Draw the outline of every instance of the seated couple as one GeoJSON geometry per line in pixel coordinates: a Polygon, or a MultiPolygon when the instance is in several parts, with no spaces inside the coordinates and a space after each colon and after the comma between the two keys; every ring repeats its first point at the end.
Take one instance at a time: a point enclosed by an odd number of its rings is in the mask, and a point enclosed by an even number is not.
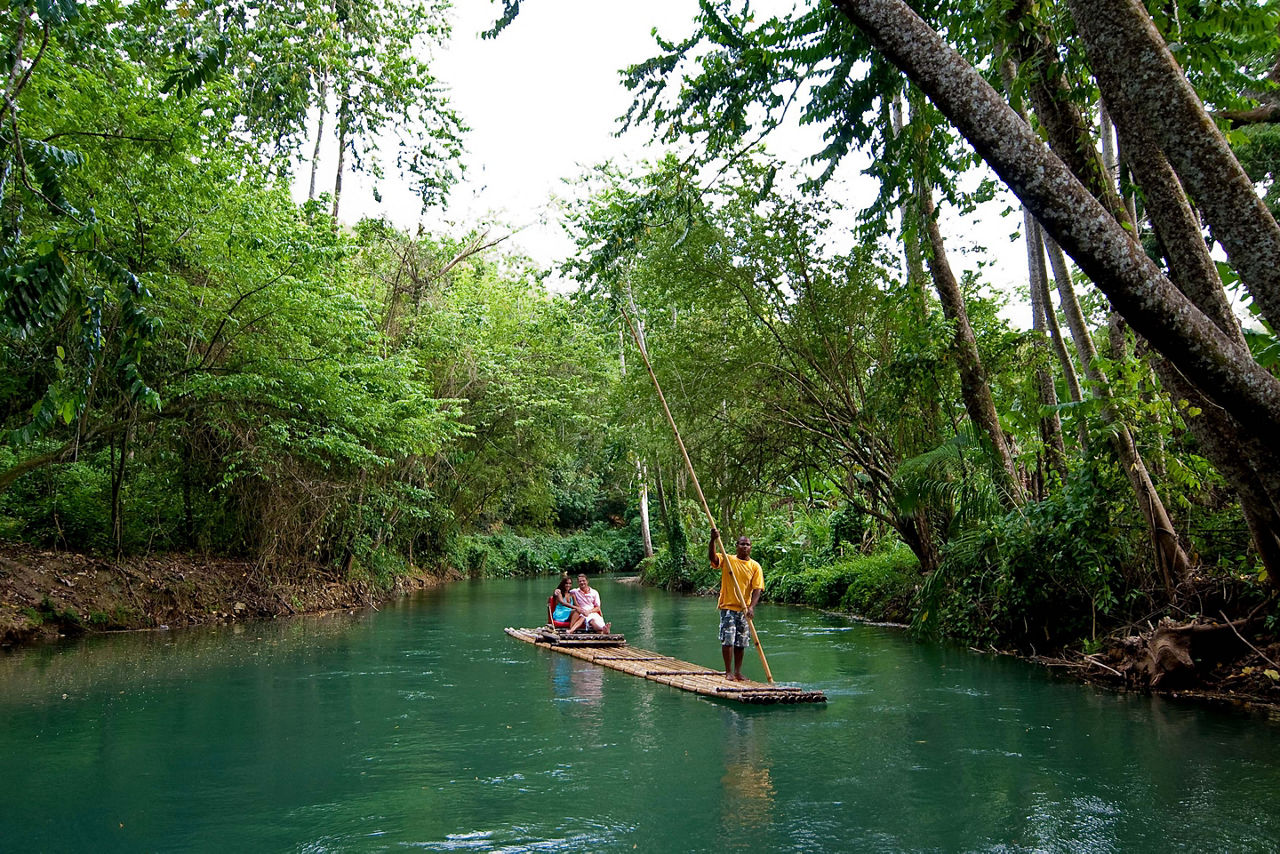
{"type": "Polygon", "coordinates": [[[611,624],[604,621],[601,609],[601,602],[598,592],[591,588],[585,575],[578,575],[578,588],[572,588],[569,576],[564,574],[559,585],[548,600],[552,628],[567,629],[570,633],[583,631],[601,633],[610,633],[611,624]]]}

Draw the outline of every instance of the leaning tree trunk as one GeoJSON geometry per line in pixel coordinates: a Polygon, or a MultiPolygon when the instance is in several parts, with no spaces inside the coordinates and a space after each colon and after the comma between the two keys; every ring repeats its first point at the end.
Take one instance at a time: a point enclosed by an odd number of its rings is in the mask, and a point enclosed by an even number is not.
{"type": "MultiPolygon", "coordinates": [[[[867,34],[873,43],[923,90],[1082,269],[1108,297],[1113,307],[1196,388],[1238,423],[1245,440],[1267,442],[1280,432],[1280,381],[1255,361],[1251,353],[1226,335],[1165,277],[1134,239],[1085,188],[970,65],[901,0],[832,0],[834,6],[867,34]]],[[[1237,228],[1269,239],[1273,226],[1218,224],[1223,229],[1237,228]]],[[[1199,132],[1194,126],[1183,131],[1191,136],[1199,132]]],[[[1093,61],[1108,62],[1106,55],[1093,61]]],[[[1273,258],[1271,268],[1280,270],[1273,258]]]]}
{"type": "Polygon", "coordinates": [[[1174,59],[1143,4],[1133,0],[1070,0],[1071,11],[1104,99],[1114,112],[1123,106],[1134,111],[1205,216],[1214,238],[1220,243],[1263,316],[1274,327],[1280,327],[1280,228],[1174,59]]]}
{"type": "Polygon", "coordinates": [[[322,77],[318,95],[318,105],[319,111],[315,142],[311,162],[308,201],[314,200],[316,195],[318,170],[321,149],[324,133],[327,110],[327,96],[328,78],[327,74],[322,77]]]}
{"type": "Polygon", "coordinates": [[[1064,481],[1067,475],[1065,444],[1063,440],[1061,423],[1057,410],[1058,399],[1054,380],[1047,366],[1050,362],[1048,322],[1045,316],[1053,313],[1052,305],[1046,305],[1047,281],[1043,248],[1038,224],[1024,208],[1024,227],[1028,258],[1028,276],[1031,307],[1036,380],[1038,401],[1050,414],[1040,416],[1040,432],[1049,466],[1064,481]]]}
{"type": "Polygon", "coordinates": [[[976,338],[970,325],[961,290],[947,259],[930,189],[922,186],[918,191],[923,224],[929,239],[931,251],[928,257],[928,265],[945,315],[954,327],[953,351],[956,355],[965,408],[976,429],[988,444],[994,459],[993,473],[1002,493],[1002,500],[1007,507],[1021,506],[1026,500],[1005,436],[1000,425],[987,378],[977,349],[976,338]]]}

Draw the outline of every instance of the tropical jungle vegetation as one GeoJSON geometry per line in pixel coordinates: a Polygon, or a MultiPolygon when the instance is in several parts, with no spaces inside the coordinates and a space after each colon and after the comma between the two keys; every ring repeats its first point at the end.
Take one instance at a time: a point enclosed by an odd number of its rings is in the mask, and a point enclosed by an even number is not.
{"type": "MultiPolygon", "coordinates": [[[[425,206],[440,205],[464,169],[466,128],[425,58],[452,35],[439,0],[215,2],[24,0],[6,6],[0,135],[0,539],[111,556],[163,553],[234,558],[276,574],[364,580],[384,589],[410,570],[491,574],[638,570],[649,583],[696,591],[717,583],[702,557],[708,525],[640,356],[647,356],[669,400],[712,512],[725,528],[755,535],[771,599],[840,609],[985,646],[1053,653],[1148,686],[1206,670],[1213,656],[1271,660],[1280,569],[1279,244],[1274,192],[1280,9],[1274,2],[932,4],[877,0],[800,3],[788,13],[758,14],[743,0],[701,0],[691,38],[655,38],[655,57],[625,71],[635,102],[625,122],[654,136],[656,156],[645,166],[602,165],[581,176],[567,222],[579,250],[563,263],[577,290],[553,295],[536,265],[503,249],[503,235],[482,221],[459,233],[408,233],[387,220],[340,220],[343,173],[412,184],[425,206]],[[1013,192],[1028,267],[1016,295],[954,265],[940,208],[966,216],[994,196],[994,175],[1013,192]],[[807,178],[768,153],[769,134],[793,118],[824,129],[807,178]],[[855,209],[835,199],[830,182],[860,156],[879,190],[855,209]],[[317,186],[319,144],[333,138],[340,156],[333,185],[317,186]],[[1010,323],[1007,302],[1030,305],[1030,328],[1010,323]],[[289,185],[309,172],[309,200],[295,202],[289,185]]],[[[541,4],[505,0],[491,35],[541,4]]]]}

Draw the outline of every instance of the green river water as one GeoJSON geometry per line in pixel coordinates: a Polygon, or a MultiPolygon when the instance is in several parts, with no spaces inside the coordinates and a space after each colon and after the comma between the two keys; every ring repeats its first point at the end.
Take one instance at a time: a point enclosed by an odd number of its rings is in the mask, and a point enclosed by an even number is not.
{"type": "MultiPolygon", "coordinates": [[[[539,624],[554,579],[459,583],[369,612],[206,630],[127,634],[0,656],[0,851],[1164,851],[1276,851],[1280,846],[1280,722],[1262,716],[1100,691],[1059,679],[1023,662],[911,641],[900,632],[803,609],[763,605],[756,621],[775,678],[826,691],[828,705],[753,707],[704,698],[532,647],[503,635],[502,627],[539,624]]],[[[719,664],[714,600],[661,593],[600,578],[605,613],[634,645],[712,666],[719,664]]],[[[749,649],[747,676],[762,678],[758,656],[749,649]]]]}

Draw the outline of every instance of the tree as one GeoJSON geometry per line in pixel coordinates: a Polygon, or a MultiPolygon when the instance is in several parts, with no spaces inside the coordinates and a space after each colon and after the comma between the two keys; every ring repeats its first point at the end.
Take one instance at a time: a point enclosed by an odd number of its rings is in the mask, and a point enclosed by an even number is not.
{"type": "MultiPolygon", "coordinates": [[[[1020,100],[1016,86],[1020,82],[1024,83],[1051,148],[1095,197],[1131,232],[1136,228],[1136,218],[1122,201],[1114,183],[1110,180],[1111,168],[1099,155],[1090,135],[1073,88],[1045,21],[1036,16],[1030,4],[1016,4],[1007,12],[1009,37],[1019,70],[1025,72],[1019,79],[1005,73],[1005,84],[1016,104],[1020,100]]],[[[1120,419],[1110,401],[1111,391],[1105,375],[1093,364],[1096,354],[1081,324],[1073,332],[1096,393],[1103,399],[1101,413],[1106,422],[1114,427],[1110,442],[1130,485],[1149,530],[1153,553],[1169,595],[1173,596],[1174,580],[1183,581],[1191,563],[1134,440],[1131,428],[1120,419]]],[[[1117,328],[1118,319],[1113,313],[1110,326],[1117,328]]]]}
{"type": "MultiPolygon", "coordinates": [[[[1106,294],[1122,316],[1178,369],[1191,383],[1240,422],[1247,439],[1259,440],[1280,425],[1280,383],[1255,361],[1247,349],[1228,337],[1167,279],[1110,213],[1086,190],[1063,163],[1050,155],[1032,132],[971,67],[905,5],[890,2],[836,2],[836,6],[875,41],[878,47],[919,84],[1050,232],[1106,294]]],[[[1264,221],[1249,233],[1264,240],[1274,226],[1269,213],[1244,199],[1227,158],[1218,156],[1219,178],[1233,187],[1219,205],[1264,221]]],[[[1186,92],[1173,64],[1154,64],[1159,84],[1186,92]]],[[[1093,66],[1120,61],[1119,47],[1102,42],[1093,66]]],[[[1158,56],[1167,51],[1147,38],[1137,50],[1158,56]]],[[[1184,114],[1196,112],[1183,95],[1176,103],[1184,114]]],[[[1223,155],[1224,147],[1208,142],[1205,150],[1223,155]]],[[[1206,132],[1204,123],[1197,121],[1188,133],[1206,132]]]]}
{"type": "MultiPolygon", "coordinates": [[[[67,425],[81,417],[98,379],[106,371],[123,386],[132,405],[156,408],[160,400],[144,379],[140,356],[154,328],[146,306],[150,293],[125,260],[110,249],[114,236],[93,206],[78,174],[89,168],[84,153],[62,141],[124,138],[129,131],[76,122],[82,115],[73,108],[88,101],[117,75],[127,80],[128,62],[112,49],[127,41],[127,35],[113,31],[108,13],[72,2],[48,3],[14,3],[4,14],[12,37],[7,46],[0,148],[0,332],[44,370],[27,391],[34,394],[25,423],[13,426],[12,440],[25,444],[53,427],[57,420],[67,425]],[[101,62],[98,76],[83,68],[101,62]],[[65,93],[73,104],[52,104],[65,93]]],[[[50,453],[57,459],[70,451],[65,448],[50,453]]]]}
{"type": "Polygon", "coordinates": [[[300,3],[270,2],[259,4],[238,1],[207,6],[171,19],[147,19],[157,41],[172,45],[178,57],[165,88],[186,95],[225,75],[231,89],[209,105],[252,141],[269,172],[281,173],[298,154],[308,134],[308,115],[318,113],[312,156],[312,188],[326,116],[335,112],[338,159],[333,188],[333,216],[338,215],[343,179],[349,167],[383,178],[385,152],[380,148],[389,136],[396,148],[390,159],[398,174],[413,181],[424,206],[441,203],[461,173],[463,125],[431,70],[429,54],[450,36],[445,3],[435,0],[311,0],[300,3]]]}
{"type": "MultiPolygon", "coordinates": [[[[742,509],[786,492],[786,483],[830,483],[859,514],[882,521],[916,552],[926,572],[936,567],[956,515],[999,506],[994,470],[981,462],[980,445],[970,439],[958,444],[939,431],[942,423],[954,424],[965,417],[945,319],[936,309],[922,313],[919,299],[902,299],[919,283],[894,283],[873,250],[834,250],[824,245],[835,210],[819,201],[760,195],[772,169],[743,159],[713,193],[691,201],[680,188],[689,186],[684,167],[670,159],[631,184],[617,177],[596,193],[578,217],[579,241],[585,256],[579,268],[597,294],[631,293],[647,318],[646,333],[662,383],[710,499],[732,521],[742,509]],[[928,495],[903,477],[905,462],[941,446],[961,457],[958,481],[928,495]],[[605,288],[612,270],[625,275],[625,281],[605,288]]],[[[638,426],[655,422],[647,389],[629,391],[622,418],[638,426]]]]}

